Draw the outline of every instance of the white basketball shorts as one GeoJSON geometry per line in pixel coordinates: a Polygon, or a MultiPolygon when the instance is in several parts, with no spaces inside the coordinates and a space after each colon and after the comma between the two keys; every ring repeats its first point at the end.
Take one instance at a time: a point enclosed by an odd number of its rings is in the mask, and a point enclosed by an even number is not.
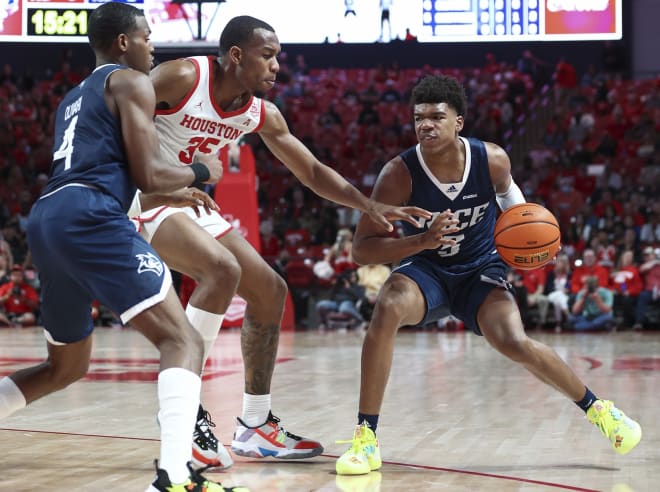
{"type": "Polygon", "coordinates": [[[166,218],[177,213],[185,213],[212,236],[217,239],[229,232],[232,228],[231,224],[224,219],[218,212],[214,211],[208,213],[201,207],[199,208],[200,216],[199,218],[192,207],[183,207],[183,208],[163,206],[155,209],[144,211],[138,216],[132,219],[138,223],[138,230],[145,240],[150,243],[157,230],[166,218]]]}

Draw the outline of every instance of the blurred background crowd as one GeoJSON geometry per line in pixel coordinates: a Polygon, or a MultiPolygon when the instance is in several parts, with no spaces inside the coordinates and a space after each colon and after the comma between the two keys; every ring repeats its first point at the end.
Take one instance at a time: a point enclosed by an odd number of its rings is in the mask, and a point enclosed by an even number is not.
{"type": "MultiPolygon", "coordinates": [[[[560,330],[660,328],[660,77],[630,78],[622,71],[622,59],[604,45],[604,60],[587,67],[575,67],[564,58],[545,60],[524,49],[515,62],[504,62],[489,53],[476,66],[455,68],[431,65],[402,69],[396,61],[365,68],[309,67],[303,55],[290,57],[283,51],[277,85],[266,97],[279,106],[294,133],[319,157],[368,195],[383,164],[416,141],[408,102],[411,88],[422,74],[439,73],[455,76],[465,85],[469,103],[463,135],[494,142],[508,150],[512,161],[512,173],[529,201],[541,203],[554,212],[562,227],[562,250],[556,260],[544,269],[510,272],[526,327],[560,330]]],[[[321,199],[302,186],[270,153],[256,135],[246,135],[240,144],[251,146],[256,160],[262,255],[287,279],[293,298],[298,329],[363,327],[370,316],[369,308],[390,267],[358,267],[351,258],[350,245],[358,214],[321,199]]],[[[91,67],[75,67],[69,51],[64,49],[61,60],[39,72],[16,72],[10,64],[3,65],[0,79],[0,325],[32,325],[39,322],[39,282],[25,238],[25,221],[48,176],[51,158],[54,111],[63,95],[90,72],[91,67]]],[[[114,323],[114,316],[97,306],[98,324],[114,323]]],[[[461,327],[460,321],[449,318],[440,323],[440,328],[461,327]]]]}

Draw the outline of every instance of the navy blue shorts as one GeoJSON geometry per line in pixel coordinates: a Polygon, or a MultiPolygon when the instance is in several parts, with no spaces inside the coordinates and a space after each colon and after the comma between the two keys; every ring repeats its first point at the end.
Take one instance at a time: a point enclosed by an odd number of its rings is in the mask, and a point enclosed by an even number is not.
{"type": "Polygon", "coordinates": [[[426,315],[419,325],[424,325],[450,315],[450,314],[461,320],[477,335],[482,335],[477,320],[477,313],[486,296],[495,288],[504,288],[511,291],[511,285],[505,280],[509,268],[496,253],[471,265],[462,266],[443,267],[423,256],[415,256],[407,258],[392,272],[405,275],[417,283],[424,296],[426,304],[426,315]]]}
{"type": "Polygon", "coordinates": [[[115,198],[97,190],[75,185],[66,187],[37,201],[31,210],[27,233],[31,255],[40,275],[42,298],[41,311],[45,328],[49,335],[49,340],[56,343],[73,343],[86,338],[93,330],[91,304],[95,299],[116,313],[124,322],[164,299],[172,283],[170,272],[153,249],[138,233],[115,198]]]}

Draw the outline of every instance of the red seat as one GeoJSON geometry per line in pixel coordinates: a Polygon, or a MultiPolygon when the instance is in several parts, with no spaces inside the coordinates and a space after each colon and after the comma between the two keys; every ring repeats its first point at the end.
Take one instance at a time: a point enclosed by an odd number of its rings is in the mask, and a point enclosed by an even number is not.
{"type": "Polygon", "coordinates": [[[306,260],[296,258],[291,260],[285,267],[285,271],[287,283],[291,288],[310,288],[314,282],[314,274],[312,268],[313,262],[306,260]]]}

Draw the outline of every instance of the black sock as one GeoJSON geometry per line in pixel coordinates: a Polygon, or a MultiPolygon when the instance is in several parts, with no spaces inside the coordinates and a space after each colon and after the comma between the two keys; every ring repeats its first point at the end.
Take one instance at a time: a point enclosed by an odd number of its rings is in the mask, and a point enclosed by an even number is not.
{"type": "Polygon", "coordinates": [[[378,423],[379,415],[373,415],[358,413],[358,426],[364,422],[368,424],[371,429],[375,434],[378,423]]]}
{"type": "Polygon", "coordinates": [[[591,406],[598,398],[586,387],[586,392],[584,397],[579,401],[574,402],[586,413],[591,406]]]}

